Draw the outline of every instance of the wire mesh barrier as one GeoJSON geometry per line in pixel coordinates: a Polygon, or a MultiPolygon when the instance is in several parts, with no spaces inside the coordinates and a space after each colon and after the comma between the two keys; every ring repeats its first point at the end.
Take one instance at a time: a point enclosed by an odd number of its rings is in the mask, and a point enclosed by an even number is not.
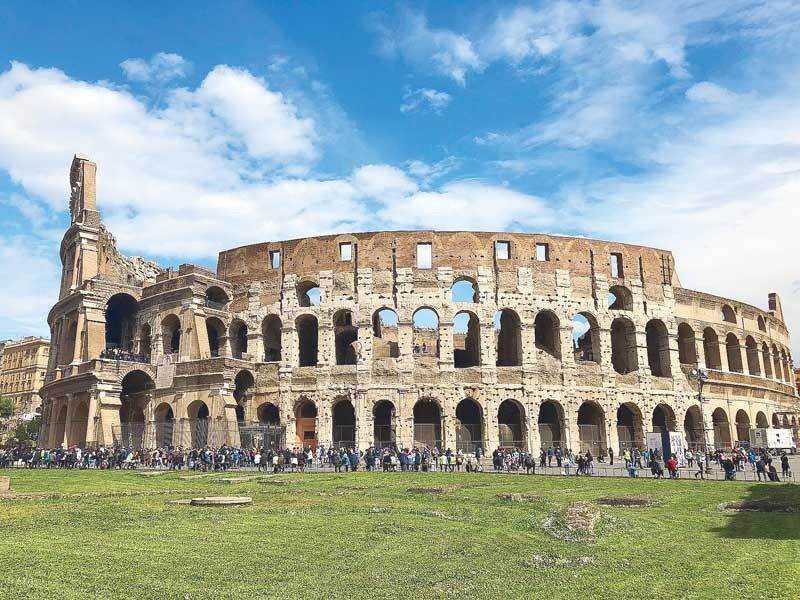
{"type": "Polygon", "coordinates": [[[413,445],[420,448],[429,447],[429,448],[440,447],[442,443],[439,425],[427,423],[414,423],[414,436],[413,445]]]}
{"type": "Polygon", "coordinates": [[[579,444],[580,452],[584,454],[589,450],[595,457],[605,452],[605,443],[602,434],[603,433],[601,427],[596,425],[582,425],[578,424],[579,436],[579,444]]]}
{"type": "Polygon", "coordinates": [[[474,453],[478,447],[483,447],[482,434],[482,429],[480,424],[457,424],[455,429],[456,435],[456,449],[466,453],[474,453]]]}
{"type": "Polygon", "coordinates": [[[189,419],[179,421],[123,423],[112,428],[113,445],[131,448],[153,448],[170,446],[199,448],[207,446],[218,447],[224,444],[246,448],[282,448],[285,441],[285,428],[279,425],[269,424],[255,424],[233,423],[225,421],[214,421],[207,419],[189,419]]]}
{"type": "Polygon", "coordinates": [[[355,447],[355,425],[336,425],[332,427],[333,441],[333,446],[337,448],[346,448],[355,447]]]}

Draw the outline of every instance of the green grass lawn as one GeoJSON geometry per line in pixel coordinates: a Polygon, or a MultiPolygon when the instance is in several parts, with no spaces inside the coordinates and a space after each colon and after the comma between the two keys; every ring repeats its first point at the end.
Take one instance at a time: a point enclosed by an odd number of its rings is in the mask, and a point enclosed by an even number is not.
{"type": "Polygon", "coordinates": [[[800,513],[724,512],[719,506],[733,501],[766,498],[800,507],[800,485],[542,477],[502,475],[367,473],[268,476],[286,485],[214,482],[220,476],[184,481],[175,473],[147,479],[136,472],[9,471],[16,492],[63,492],[57,497],[0,500],[0,598],[622,598],[800,598],[800,513]],[[589,501],[601,514],[593,532],[573,531],[566,526],[564,510],[575,501],[589,501]],[[236,508],[191,507],[166,501],[204,495],[245,495],[253,497],[253,506],[236,508]],[[597,499],[606,496],[647,496],[654,502],[646,507],[599,506],[597,499]],[[497,496],[515,491],[538,495],[515,503],[497,496]],[[102,491],[105,496],[71,496],[102,491]],[[414,486],[436,489],[410,491],[414,486]]]}

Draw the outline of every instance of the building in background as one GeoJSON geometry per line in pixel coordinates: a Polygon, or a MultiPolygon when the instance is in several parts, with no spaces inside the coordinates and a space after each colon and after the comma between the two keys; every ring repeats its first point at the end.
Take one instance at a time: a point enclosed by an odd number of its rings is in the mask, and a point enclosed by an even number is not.
{"type": "Polygon", "coordinates": [[[12,399],[15,415],[27,415],[39,412],[41,404],[41,399],[38,392],[44,383],[49,357],[50,341],[44,338],[31,336],[16,340],[7,340],[0,343],[3,347],[0,351],[0,396],[12,399]]]}

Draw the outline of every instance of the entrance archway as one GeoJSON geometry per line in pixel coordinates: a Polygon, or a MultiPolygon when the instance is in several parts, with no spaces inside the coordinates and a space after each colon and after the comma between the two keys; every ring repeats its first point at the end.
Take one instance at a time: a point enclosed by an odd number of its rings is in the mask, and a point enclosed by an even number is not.
{"type": "Polygon", "coordinates": [[[763,411],[758,411],[756,415],[756,427],[761,429],[764,428],[768,428],[769,424],[766,415],[763,411]]]}
{"type": "Polygon", "coordinates": [[[472,398],[465,398],[456,406],[456,449],[466,453],[475,453],[478,447],[483,447],[483,428],[482,424],[483,420],[482,410],[478,403],[472,398]]]}
{"type": "Polygon", "coordinates": [[[209,432],[210,412],[208,406],[202,400],[197,400],[188,405],[187,412],[189,420],[191,447],[196,448],[202,448],[208,445],[209,432]]]}
{"type": "Polygon", "coordinates": [[[692,449],[702,449],[705,445],[704,437],[705,439],[704,429],[701,412],[698,406],[691,406],[687,411],[684,420],[684,430],[687,446],[692,449]]]}
{"type": "Polygon", "coordinates": [[[558,402],[551,400],[547,400],[541,404],[538,417],[538,426],[540,437],[541,447],[545,449],[550,447],[554,448],[563,446],[563,429],[564,413],[563,408],[558,402]]]}
{"type": "Polygon", "coordinates": [[[89,409],[88,402],[82,401],[75,408],[69,430],[68,441],[69,445],[76,445],[80,447],[84,447],[86,442],[86,435],[89,416],[89,409]]]}
{"type": "Polygon", "coordinates": [[[510,399],[506,399],[499,405],[498,414],[499,445],[503,448],[514,448],[527,450],[527,439],[525,425],[524,409],[517,401],[510,399]]]}
{"type": "Polygon", "coordinates": [[[604,454],[606,447],[605,420],[604,411],[596,402],[588,401],[582,404],[578,411],[577,423],[579,434],[579,446],[581,454],[589,451],[595,456],[600,456],[604,454]]]}
{"type": "Polygon", "coordinates": [[[676,420],[674,412],[667,404],[662,403],[655,407],[652,418],[653,432],[674,431],[676,430],[676,420]]]}
{"type": "Polygon", "coordinates": [[[414,438],[413,442],[415,447],[422,448],[426,447],[433,448],[441,445],[442,438],[441,431],[441,411],[438,403],[432,400],[420,400],[415,405],[413,410],[414,438]]]}
{"type": "Polygon", "coordinates": [[[163,403],[158,406],[154,412],[155,420],[155,438],[157,447],[167,447],[172,446],[173,442],[174,424],[174,413],[170,404],[163,403]]]}
{"type": "Polygon", "coordinates": [[[715,449],[722,450],[732,448],[730,425],[727,414],[724,409],[718,408],[712,413],[712,417],[714,436],[714,443],[715,449]]]}
{"type": "Polygon", "coordinates": [[[394,423],[395,408],[392,402],[387,400],[383,400],[376,403],[373,410],[373,443],[375,448],[390,448],[394,446],[396,437],[394,423]]]}
{"type": "Polygon", "coordinates": [[[270,402],[259,405],[257,412],[257,416],[259,423],[270,425],[280,425],[280,415],[278,407],[274,404],[270,402]]]}
{"type": "Polygon", "coordinates": [[[749,443],[750,439],[750,418],[746,411],[739,409],[736,414],[736,428],[737,442],[745,442],[749,443]]]}
{"type": "Polygon", "coordinates": [[[617,430],[619,442],[619,451],[620,455],[625,449],[640,448],[644,445],[643,425],[643,421],[641,412],[636,404],[628,402],[621,405],[617,411],[617,430]]]}
{"type": "Polygon", "coordinates": [[[113,433],[116,444],[131,448],[141,448],[144,436],[145,420],[145,408],[155,387],[154,383],[150,376],[141,370],[133,370],[124,377],[121,383],[122,390],[120,396],[121,403],[119,411],[120,425],[120,430],[113,433]]]}
{"type": "Polygon", "coordinates": [[[253,373],[245,369],[240,371],[236,376],[234,380],[234,390],[233,395],[236,402],[236,412],[237,422],[241,423],[245,421],[246,408],[247,402],[251,399],[255,384],[253,373]]]}
{"type": "Polygon", "coordinates": [[[354,448],[356,444],[356,420],[354,408],[350,400],[344,399],[337,402],[332,409],[332,439],[334,448],[354,448]]]}
{"type": "Polygon", "coordinates": [[[303,399],[297,406],[295,411],[296,423],[296,445],[299,447],[310,447],[315,450],[317,446],[316,424],[317,416],[317,409],[314,403],[308,399],[303,399]]]}

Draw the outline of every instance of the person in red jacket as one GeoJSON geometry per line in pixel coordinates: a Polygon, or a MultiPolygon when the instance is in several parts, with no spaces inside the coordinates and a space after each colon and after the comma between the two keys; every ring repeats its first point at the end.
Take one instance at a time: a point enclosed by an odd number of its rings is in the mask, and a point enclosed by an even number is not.
{"type": "Polygon", "coordinates": [[[672,454],[670,458],[667,462],[666,465],[670,475],[670,479],[677,479],[678,475],[678,462],[675,454],[672,454]]]}

